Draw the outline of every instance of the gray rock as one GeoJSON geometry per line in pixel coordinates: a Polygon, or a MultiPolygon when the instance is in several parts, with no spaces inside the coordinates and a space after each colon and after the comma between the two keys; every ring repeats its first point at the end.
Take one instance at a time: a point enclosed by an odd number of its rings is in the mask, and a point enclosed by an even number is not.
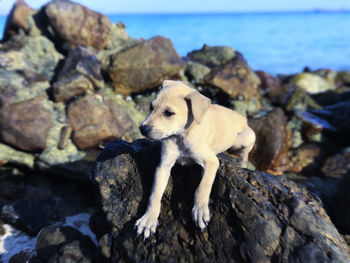
{"type": "Polygon", "coordinates": [[[301,88],[311,94],[313,94],[323,92],[328,90],[335,89],[335,88],[334,84],[330,83],[326,80],[318,75],[310,73],[302,73],[294,76],[291,81],[293,84],[301,88]]]}
{"type": "Polygon", "coordinates": [[[137,237],[133,226],[136,220],[145,212],[153,179],[153,174],[160,157],[160,146],[158,142],[140,140],[131,144],[121,141],[114,141],[108,145],[97,160],[93,178],[97,188],[101,202],[101,207],[112,230],[109,235],[112,240],[110,243],[100,240],[100,248],[105,251],[110,247],[112,261],[121,262],[138,262],[142,261],[163,262],[268,262],[272,261],[285,262],[330,262],[348,262],[350,257],[347,245],[332,223],[319,202],[304,190],[282,177],[277,177],[267,174],[238,168],[237,162],[225,155],[220,155],[220,165],[212,191],[210,204],[211,212],[211,220],[206,231],[202,233],[196,228],[191,219],[191,211],[193,204],[193,195],[201,176],[200,168],[196,166],[189,168],[173,167],[171,178],[162,201],[162,207],[156,234],[147,240],[137,237]]]}
{"type": "Polygon", "coordinates": [[[188,54],[187,56],[190,60],[198,62],[203,64],[209,67],[212,67],[222,65],[226,63],[236,56],[236,50],[233,48],[225,46],[213,46],[205,45],[199,50],[195,50],[189,53],[188,54]]]}
{"type": "Polygon", "coordinates": [[[198,83],[202,80],[203,80],[206,75],[210,72],[210,68],[200,63],[194,62],[186,62],[185,65],[185,73],[188,78],[192,81],[196,83],[198,83]]]}

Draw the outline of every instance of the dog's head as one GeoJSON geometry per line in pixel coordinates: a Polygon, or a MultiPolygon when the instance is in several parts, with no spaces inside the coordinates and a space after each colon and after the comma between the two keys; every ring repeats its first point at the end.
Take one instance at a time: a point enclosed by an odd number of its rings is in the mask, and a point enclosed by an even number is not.
{"type": "Polygon", "coordinates": [[[167,80],[163,82],[163,87],[155,99],[151,102],[149,115],[145,120],[140,127],[141,134],[150,139],[160,140],[167,138],[173,135],[181,135],[192,123],[194,121],[198,124],[200,124],[203,116],[211,104],[210,99],[202,95],[196,90],[189,87],[180,81],[171,81],[167,80]]]}

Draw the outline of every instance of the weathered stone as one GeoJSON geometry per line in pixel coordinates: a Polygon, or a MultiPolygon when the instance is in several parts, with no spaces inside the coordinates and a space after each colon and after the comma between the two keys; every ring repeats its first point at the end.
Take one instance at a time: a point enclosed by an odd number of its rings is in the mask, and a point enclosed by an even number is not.
{"type": "Polygon", "coordinates": [[[191,219],[191,211],[193,204],[193,195],[201,177],[200,167],[196,166],[189,168],[174,167],[164,195],[158,227],[155,235],[146,240],[137,237],[133,226],[135,222],[145,211],[152,185],[154,171],[160,157],[160,146],[158,142],[140,140],[130,144],[120,141],[111,142],[101,154],[96,164],[93,178],[97,185],[103,211],[112,229],[110,233],[111,243],[101,241],[100,245],[105,244],[102,249],[111,248],[111,260],[117,262],[138,262],[142,261],[161,262],[268,262],[272,261],[285,262],[327,262],[331,257],[333,261],[346,262],[350,260],[348,246],[332,224],[320,203],[304,190],[285,178],[238,168],[237,162],[225,155],[219,155],[220,165],[212,191],[210,204],[211,212],[211,220],[207,228],[203,233],[197,230],[191,219]]]}
{"type": "Polygon", "coordinates": [[[273,76],[266,72],[262,71],[255,71],[255,72],[260,79],[261,83],[261,87],[269,92],[270,92],[273,90],[279,89],[281,86],[281,80],[273,76]]]}
{"type": "Polygon", "coordinates": [[[302,73],[294,76],[291,81],[293,84],[301,88],[311,94],[313,94],[323,92],[328,90],[335,89],[335,86],[327,81],[323,78],[315,74],[307,73],[302,73]]]}
{"type": "Polygon", "coordinates": [[[96,89],[93,88],[102,88],[104,84],[103,79],[101,75],[101,71],[99,62],[95,55],[87,49],[82,47],[77,47],[69,52],[62,68],[58,74],[57,79],[53,84],[53,95],[56,101],[67,101],[71,99],[75,96],[84,94],[89,91],[92,92],[96,89]]]}
{"type": "Polygon", "coordinates": [[[90,94],[70,104],[68,108],[68,120],[73,130],[73,142],[81,149],[87,149],[96,148],[101,142],[110,140],[121,137],[136,130],[135,124],[131,121],[129,116],[123,107],[119,105],[114,101],[106,96],[100,95],[94,95],[90,94]]]}
{"type": "Polygon", "coordinates": [[[246,101],[254,97],[260,98],[260,93],[257,87],[260,85],[260,81],[256,74],[253,72],[246,62],[241,54],[237,53],[236,52],[236,56],[231,60],[225,64],[221,66],[214,67],[211,71],[205,78],[205,82],[208,84],[219,88],[233,98],[236,98],[242,95],[246,101]]]}
{"type": "Polygon", "coordinates": [[[52,1],[45,6],[45,11],[48,18],[49,22],[59,37],[68,42],[73,46],[81,45],[86,46],[90,46],[100,50],[104,49],[109,41],[112,24],[108,18],[108,17],[93,11],[79,4],[66,0],[60,1],[52,1]]]}
{"type": "Polygon", "coordinates": [[[23,250],[11,257],[9,263],[41,263],[41,261],[36,256],[34,251],[28,249],[24,249],[26,250],[23,250]]]}
{"type": "Polygon", "coordinates": [[[304,144],[297,148],[292,150],[288,153],[289,157],[289,162],[290,162],[288,170],[297,173],[302,173],[309,176],[317,174],[320,168],[320,162],[316,161],[316,159],[320,159],[321,155],[321,149],[317,144],[311,143],[307,143],[309,144],[304,144]]]}
{"type": "Polygon", "coordinates": [[[291,137],[291,148],[296,148],[298,147],[304,142],[302,136],[301,132],[302,124],[303,124],[302,120],[295,116],[293,116],[288,122],[287,126],[287,130],[291,137]]]}
{"type": "Polygon", "coordinates": [[[192,62],[186,62],[185,65],[185,74],[189,79],[189,80],[193,82],[198,83],[203,80],[206,75],[210,72],[210,68],[200,63],[192,62]]]}
{"type": "Polygon", "coordinates": [[[250,155],[250,161],[260,170],[269,172],[273,174],[280,175],[288,168],[288,150],[291,146],[289,136],[287,130],[287,119],[281,108],[276,108],[266,115],[257,119],[251,119],[249,122],[249,126],[255,131],[256,137],[256,143],[250,155]]]}
{"type": "Polygon", "coordinates": [[[47,146],[46,141],[51,125],[50,121],[51,119],[50,112],[44,107],[42,103],[45,99],[44,95],[36,98],[14,103],[1,108],[0,111],[0,139],[4,142],[22,150],[34,152],[44,150],[47,146]]]}
{"type": "Polygon", "coordinates": [[[43,262],[68,262],[67,260],[71,259],[69,262],[99,262],[97,261],[93,261],[96,256],[96,247],[89,237],[84,235],[77,230],[72,227],[68,226],[50,226],[43,229],[40,232],[37,238],[36,246],[36,250],[39,257],[43,262]]]}
{"type": "Polygon", "coordinates": [[[302,110],[306,110],[310,108],[319,109],[321,108],[308,94],[305,90],[299,87],[294,86],[289,92],[285,99],[284,106],[284,107],[287,111],[302,110]]]}
{"type": "Polygon", "coordinates": [[[350,185],[350,173],[348,173],[344,175],[342,180],[341,180],[339,189],[335,198],[333,205],[333,219],[335,224],[341,233],[346,234],[350,234],[350,212],[349,208],[350,198],[350,193],[349,189],[350,185]]]}
{"type": "Polygon", "coordinates": [[[338,72],[336,79],[336,81],[338,84],[339,85],[343,85],[350,86],[350,71],[340,71],[342,72],[338,72]]]}
{"type": "Polygon", "coordinates": [[[337,72],[333,70],[329,69],[321,69],[317,70],[313,73],[323,78],[328,82],[333,85],[335,85],[336,82],[337,72]]]}
{"type": "Polygon", "coordinates": [[[15,149],[9,146],[0,143],[0,163],[5,164],[7,163],[29,168],[32,169],[34,168],[34,162],[35,156],[32,154],[22,152],[15,149]]]}
{"type": "Polygon", "coordinates": [[[188,54],[187,56],[190,60],[198,62],[205,65],[209,67],[212,67],[222,65],[226,63],[236,56],[236,50],[233,48],[225,46],[213,46],[203,45],[202,49],[198,50],[195,50],[189,53],[188,54]]]}
{"type": "Polygon", "coordinates": [[[105,70],[112,82],[111,84],[117,94],[119,93],[125,96],[135,93],[144,91],[148,89],[157,87],[164,79],[173,78],[177,76],[182,67],[181,57],[176,52],[170,40],[164,37],[158,36],[142,42],[132,47],[122,51],[110,57],[111,63],[105,70]]]}
{"type": "Polygon", "coordinates": [[[24,0],[17,0],[15,4],[13,6],[11,10],[9,15],[8,15],[4,31],[3,41],[4,41],[8,40],[11,36],[15,35],[18,33],[19,29],[25,30],[27,29],[26,20],[27,17],[35,12],[35,10],[29,7],[24,0]]]}
{"type": "Polygon", "coordinates": [[[32,235],[36,235],[42,228],[52,223],[55,216],[55,211],[59,208],[59,203],[58,199],[49,198],[47,199],[23,199],[16,202],[10,205],[5,205],[2,209],[1,214],[1,218],[18,228],[22,229],[32,235]]]}
{"type": "Polygon", "coordinates": [[[350,174],[350,147],[348,148],[343,149],[343,151],[335,155],[328,158],[325,162],[322,168],[322,171],[325,176],[330,177],[339,178],[343,178],[345,175],[350,174]]]}

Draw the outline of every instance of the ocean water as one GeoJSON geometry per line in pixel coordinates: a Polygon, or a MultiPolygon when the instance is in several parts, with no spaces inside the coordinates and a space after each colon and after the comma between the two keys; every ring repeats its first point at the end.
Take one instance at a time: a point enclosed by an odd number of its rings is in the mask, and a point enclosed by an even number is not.
{"type": "MultiPolygon", "coordinates": [[[[163,14],[149,15],[109,15],[111,21],[115,23],[121,21],[125,24],[128,34],[134,37],[147,39],[157,35],[161,35],[171,39],[178,53],[182,56],[195,49],[200,49],[204,44],[213,45],[223,45],[232,47],[241,52],[254,70],[263,70],[275,74],[279,73],[288,74],[299,72],[307,65],[312,69],[329,68],[336,70],[350,70],[350,12],[298,12],[296,13],[252,13],[230,14],[175,14],[167,15],[163,14]]],[[[0,30],[2,33],[5,21],[5,17],[0,17],[0,30]]]]}

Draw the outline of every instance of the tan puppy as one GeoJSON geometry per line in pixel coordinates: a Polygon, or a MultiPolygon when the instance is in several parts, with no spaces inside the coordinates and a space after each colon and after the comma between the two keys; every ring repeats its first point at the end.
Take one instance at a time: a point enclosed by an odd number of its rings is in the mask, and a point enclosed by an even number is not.
{"type": "Polygon", "coordinates": [[[161,199],[167,185],[171,170],[176,162],[185,165],[194,161],[203,167],[203,175],[201,181],[195,193],[194,206],[192,210],[192,216],[195,223],[203,231],[209,222],[210,217],[208,204],[211,190],[219,164],[217,154],[229,149],[237,150],[241,148],[242,166],[246,167],[249,153],[253,147],[255,140],[255,132],[248,127],[246,118],[234,111],[211,103],[210,99],[202,95],[198,91],[187,86],[182,81],[163,81],[163,88],[151,104],[151,111],[149,115],[140,127],[141,133],[147,138],[161,141],[162,145],[160,163],[156,170],[151,194],[146,212],[135,224],[138,236],[143,233],[145,238],[156,232],[161,205],[161,199]]]}

